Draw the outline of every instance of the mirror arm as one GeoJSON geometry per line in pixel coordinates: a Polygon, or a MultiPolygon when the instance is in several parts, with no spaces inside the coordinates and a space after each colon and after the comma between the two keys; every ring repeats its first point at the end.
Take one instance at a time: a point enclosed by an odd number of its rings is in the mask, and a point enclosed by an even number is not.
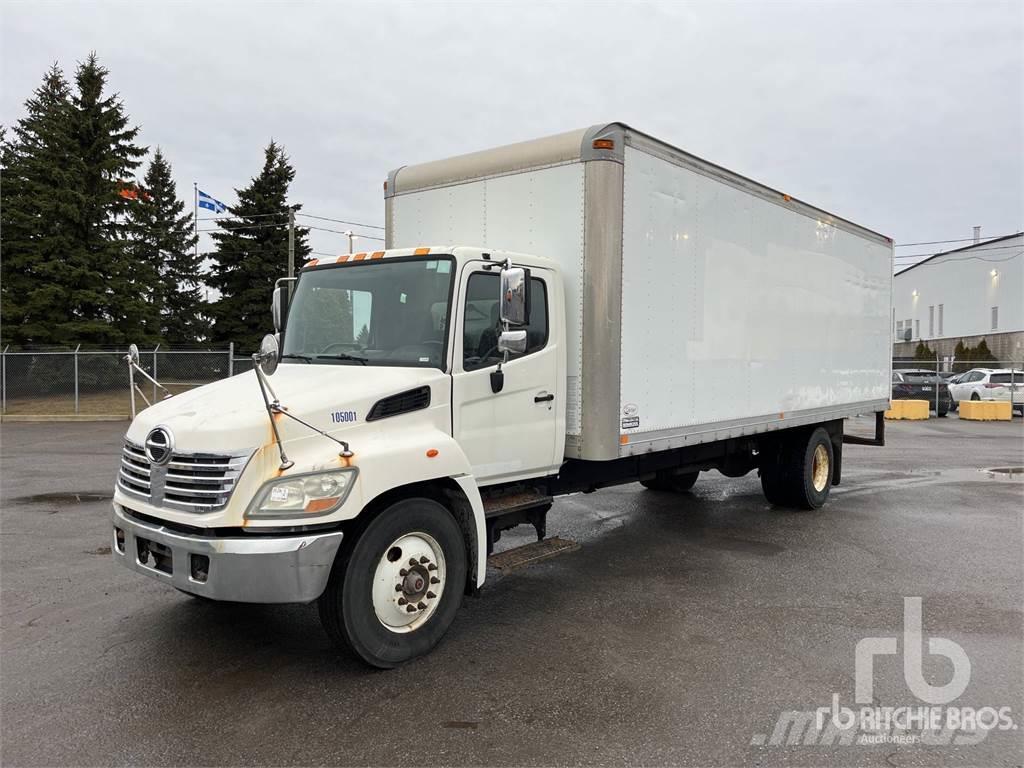
{"type": "Polygon", "coordinates": [[[259,354],[253,354],[254,368],[268,415],[280,457],[280,470],[285,470],[294,466],[294,462],[288,459],[283,446],[274,416],[275,412],[283,412],[276,397],[260,368],[259,354]],[[274,396],[273,402],[268,395],[268,389],[274,396]]]}
{"type": "Polygon", "coordinates": [[[339,439],[291,414],[276,400],[270,406],[273,412],[282,414],[296,421],[311,430],[337,443],[342,449],[338,454],[343,458],[350,458],[354,455],[347,442],[339,439]]]}

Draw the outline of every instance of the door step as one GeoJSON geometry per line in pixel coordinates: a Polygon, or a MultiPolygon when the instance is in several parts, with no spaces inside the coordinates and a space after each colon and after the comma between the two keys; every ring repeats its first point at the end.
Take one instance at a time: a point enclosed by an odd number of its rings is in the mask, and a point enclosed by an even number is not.
{"type": "Polygon", "coordinates": [[[553,497],[534,491],[521,491],[482,499],[485,517],[493,517],[513,512],[517,512],[551,504],[553,497]]]}
{"type": "Polygon", "coordinates": [[[489,565],[505,573],[579,549],[580,545],[575,541],[553,537],[497,553],[488,558],[489,565]]]}

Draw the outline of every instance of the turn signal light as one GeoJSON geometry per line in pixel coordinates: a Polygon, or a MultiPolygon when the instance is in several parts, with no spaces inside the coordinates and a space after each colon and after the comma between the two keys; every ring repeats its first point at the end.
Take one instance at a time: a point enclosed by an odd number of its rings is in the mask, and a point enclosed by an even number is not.
{"type": "Polygon", "coordinates": [[[595,139],[592,144],[594,149],[609,150],[614,150],[615,145],[614,140],[610,139],[595,139]]]}

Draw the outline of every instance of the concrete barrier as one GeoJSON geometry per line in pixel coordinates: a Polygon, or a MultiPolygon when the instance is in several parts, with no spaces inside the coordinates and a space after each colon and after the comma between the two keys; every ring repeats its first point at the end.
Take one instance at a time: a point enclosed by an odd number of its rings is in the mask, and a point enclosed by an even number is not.
{"type": "Polygon", "coordinates": [[[1008,401],[974,401],[966,400],[959,403],[959,418],[967,420],[1003,420],[1008,421],[1012,419],[1012,404],[1008,401]]]}
{"type": "Polygon", "coordinates": [[[929,401],[925,400],[891,400],[890,409],[885,411],[884,418],[894,420],[927,420],[929,417],[929,401]]]}

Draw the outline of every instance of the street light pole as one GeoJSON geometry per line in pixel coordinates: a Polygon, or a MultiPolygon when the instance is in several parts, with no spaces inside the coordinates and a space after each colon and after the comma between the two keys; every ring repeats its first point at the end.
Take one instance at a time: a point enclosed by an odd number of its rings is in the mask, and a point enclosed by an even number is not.
{"type": "Polygon", "coordinates": [[[287,276],[290,278],[294,277],[295,267],[295,209],[291,205],[288,210],[288,263],[287,276]]]}
{"type": "Polygon", "coordinates": [[[343,234],[347,235],[348,241],[348,253],[352,254],[354,250],[354,240],[355,236],[351,230],[346,230],[343,234]]]}

